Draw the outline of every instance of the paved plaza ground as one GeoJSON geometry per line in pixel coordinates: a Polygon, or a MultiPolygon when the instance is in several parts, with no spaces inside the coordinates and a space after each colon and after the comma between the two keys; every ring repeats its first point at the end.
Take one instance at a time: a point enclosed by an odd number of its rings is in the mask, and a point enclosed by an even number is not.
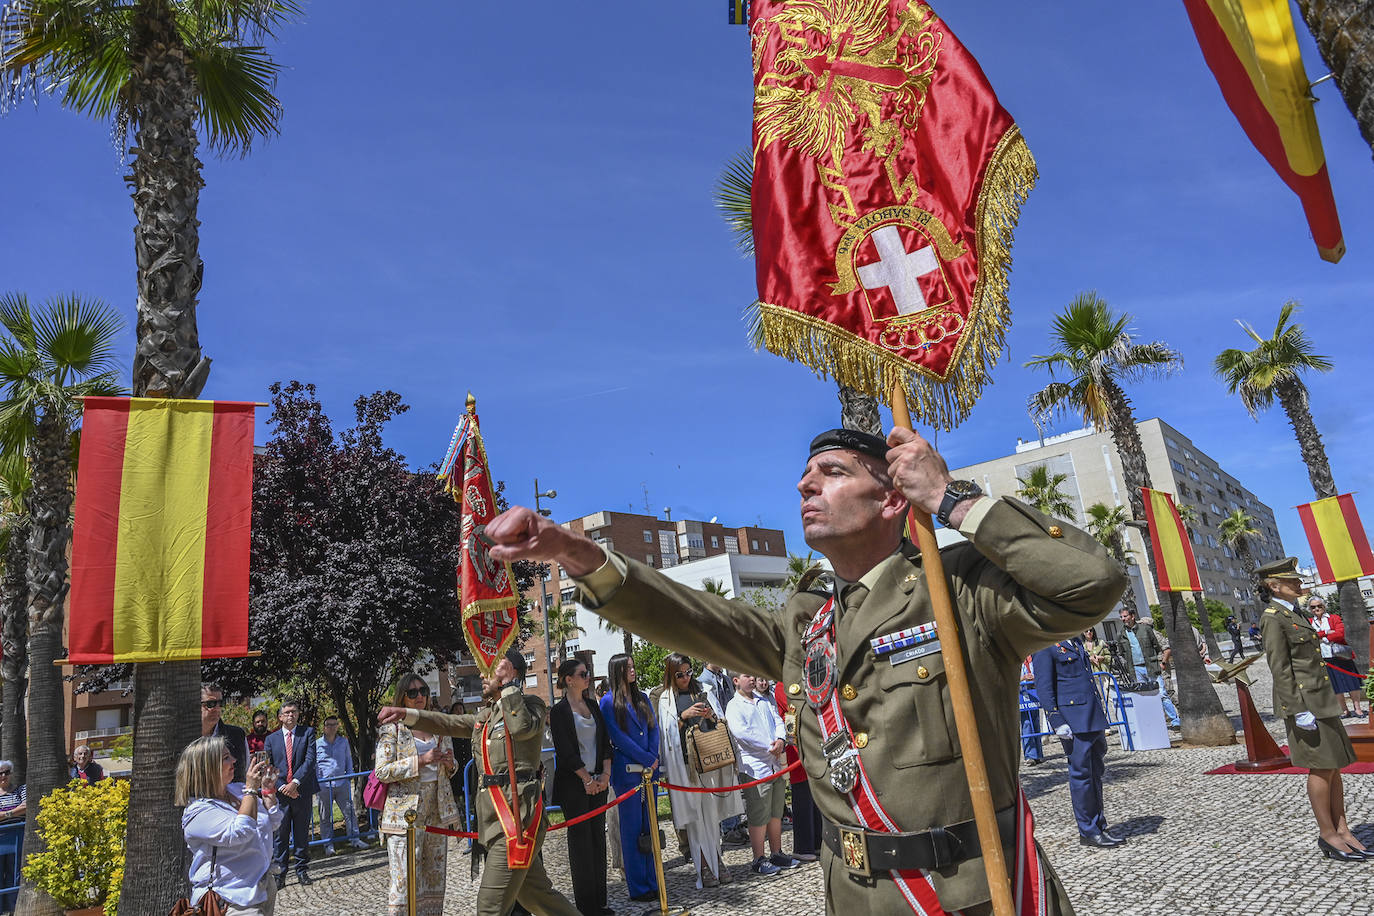
{"type": "MultiPolygon", "coordinates": [[[[1180,748],[1129,753],[1113,738],[1107,756],[1106,805],[1113,830],[1129,838],[1129,845],[1113,851],[1079,846],[1070,805],[1064,756],[1056,741],[1046,741],[1046,762],[1021,774],[1037,819],[1039,840],[1064,882],[1080,916],[1227,916],[1251,914],[1343,916],[1374,913],[1374,863],[1341,864],[1322,859],[1317,852],[1315,823],[1308,806],[1303,775],[1249,775],[1205,776],[1204,772],[1244,756],[1244,744],[1222,748],[1180,748]]],[[[697,891],[692,873],[679,856],[667,859],[669,901],[696,914],[752,913],[756,916],[824,913],[821,868],[813,864],[772,879],[747,874],[748,849],[735,847],[725,851],[736,881],[720,888],[697,891]]],[[[385,912],[386,861],[379,849],[321,859],[311,866],[315,882],[307,888],[291,882],[278,898],[281,916],[372,916],[385,912]]],[[[1374,775],[1345,777],[1350,823],[1366,843],[1374,846],[1374,775]]],[[[468,859],[455,851],[451,857],[445,914],[467,914],[474,910],[476,885],[468,881],[468,859]]],[[[556,832],[544,847],[549,874],[570,895],[564,833],[556,832]]],[[[621,914],[642,914],[646,904],[628,902],[619,872],[612,872],[610,905],[621,914]]],[[[1269,710],[1270,678],[1262,660],[1251,667],[1257,706],[1269,710]]],[[[1217,689],[1229,713],[1239,715],[1235,689],[1224,685],[1217,689]]],[[[1269,728],[1282,745],[1283,725],[1269,720],[1269,728]]]]}

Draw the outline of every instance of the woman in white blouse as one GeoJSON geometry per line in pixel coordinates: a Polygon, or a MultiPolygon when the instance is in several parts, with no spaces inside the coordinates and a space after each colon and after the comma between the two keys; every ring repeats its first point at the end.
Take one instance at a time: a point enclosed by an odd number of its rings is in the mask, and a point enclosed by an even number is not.
{"type": "MultiPolygon", "coordinates": [[[[422,830],[426,825],[455,830],[460,815],[449,783],[456,766],[450,737],[433,735],[398,723],[381,727],[375,758],[375,777],[389,787],[378,831],[386,837],[390,876],[388,899],[388,916],[403,916],[407,911],[405,811],[417,809],[416,829],[417,913],[421,916],[441,916],[446,882],[447,837],[422,830]]],[[[410,672],[400,678],[392,705],[419,710],[427,709],[431,690],[420,676],[410,672]]]]}
{"type": "Polygon", "coordinates": [[[247,769],[242,796],[231,792],[228,787],[233,776],[235,761],[222,736],[197,738],[182,753],[175,772],[175,805],[185,808],[182,819],[185,841],[191,854],[189,877],[193,905],[212,890],[224,902],[226,912],[238,916],[272,916],[277,888],[270,874],[274,832],[284,816],[274,797],[275,774],[267,762],[258,758],[247,769]]]}

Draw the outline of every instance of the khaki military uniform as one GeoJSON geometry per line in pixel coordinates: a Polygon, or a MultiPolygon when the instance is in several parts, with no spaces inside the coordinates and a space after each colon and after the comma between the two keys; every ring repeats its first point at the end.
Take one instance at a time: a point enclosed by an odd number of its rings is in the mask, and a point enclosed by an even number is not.
{"type": "MultiPolygon", "coordinates": [[[[970,540],[944,549],[942,555],[961,627],[972,692],[995,807],[1002,813],[1017,804],[1019,752],[1018,681],[1022,659],[1041,648],[1080,634],[1107,614],[1127,584],[1120,567],[1093,538],[1014,499],[982,499],[971,508],[960,529],[970,540]]],[[[899,550],[837,596],[835,637],[837,690],[864,767],[881,802],[901,831],[914,832],[969,822],[973,815],[942,658],[938,652],[896,664],[875,655],[869,640],[934,620],[917,549],[905,541],[899,550]]],[[[780,613],[771,614],[683,586],[620,554],[609,554],[609,563],[581,581],[584,602],[606,618],[654,642],[734,669],[780,680],[797,707],[797,743],[815,800],[827,822],[856,827],[850,803],[829,782],[817,715],[805,698],[803,633],[828,596],[811,592],[797,593],[780,613]]],[[[894,883],[884,877],[859,878],[825,847],[827,912],[910,913],[894,883]]],[[[930,872],[943,909],[981,913],[990,899],[981,856],[930,872]]],[[[1062,888],[1047,865],[1049,912],[1072,913],[1062,888]]],[[[1005,860],[1010,868],[1016,860],[1008,844],[1005,860]]]]}
{"type": "MultiPolygon", "coordinates": [[[[509,774],[505,737],[508,729],[512,741],[521,819],[526,826],[542,794],[541,752],[548,707],[541,698],[524,695],[518,686],[508,686],[497,703],[474,714],[453,715],[427,711],[407,710],[404,724],[436,734],[469,737],[480,774],[484,750],[489,757],[493,774],[509,774]],[[491,721],[490,730],[483,727],[491,721]]],[[[480,790],[476,804],[478,841],[488,850],[476,906],[477,916],[506,916],[517,901],[535,916],[578,916],[578,912],[569,900],[553,888],[542,861],[542,845],[546,831],[542,823],[535,840],[535,851],[528,869],[510,869],[507,864],[506,837],[487,788],[480,790]]],[[[509,788],[501,788],[508,797],[509,788]]]]}
{"type": "Polygon", "coordinates": [[[1274,714],[1284,719],[1292,761],[1295,766],[1311,769],[1338,769],[1356,761],[1353,746],[1340,720],[1340,707],[1320,651],[1320,640],[1307,617],[1275,600],[1260,617],[1263,646],[1272,677],[1274,714]],[[1317,718],[1317,728],[1311,731],[1297,727],[1294,716],[1302,712],[1310,712],[1317,718]]]}

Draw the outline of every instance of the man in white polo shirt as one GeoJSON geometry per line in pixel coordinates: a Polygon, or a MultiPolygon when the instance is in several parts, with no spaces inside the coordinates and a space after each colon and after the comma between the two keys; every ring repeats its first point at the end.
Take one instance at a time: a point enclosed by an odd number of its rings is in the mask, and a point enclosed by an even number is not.
{"type": "MultiPolygon", "coordinates": [[[[741,783],[773,776],[781,771],[786,739],[785,726],[776,713],[773,703],[757,696],[758,679],[752,674],[734,674],[733,681],[736,692],[727,705],[726,716],[730,732],[738,747],[741,783]]],[[[784,809],[786,780],[775,778],[767,782],[742,789],[750,839],[754,859],[750,870],[759,875],[776,875],[780,870],[799,867],[801,862],[781,850],[781,821],[784,809]],[[765,835],[772,850],[772,857],[765,857],[765,835]]]]}

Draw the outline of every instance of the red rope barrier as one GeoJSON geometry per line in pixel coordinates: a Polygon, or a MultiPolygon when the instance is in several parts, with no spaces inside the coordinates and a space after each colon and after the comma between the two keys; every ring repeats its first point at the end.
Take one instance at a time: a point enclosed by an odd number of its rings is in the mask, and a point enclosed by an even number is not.
{"type": "Polygon", "coordinates": [[[639,792],[642,786],[635,786],[618,797],[598,808],[548,828],[549,832],[569,827],[597,816],[622,803],[639,792]]]}
{"type": "Polygon", "coordinates": [[[803,761],[799,759],[780,771],[767,777],[740,784],[713,788],[689,787],[674,785],[666,782],[660,783],[666,788],[677,791],[696,793],[720,794],[724,792],[756,786],[774,780],[800,766],[803,761]]]}
{"type": "Polygon", "coordinates": [[[1357,678],[1363,681],[1365,677],[1352,671],[1347,670],[1335,664],[1329,659],[1324,659],[1326,665],[1349,676],[1357,678]]]}
{"type": "MultiPolygon", "coordinates": [[[[549,832],[566,828],[597,816],[621,804],[640,791],[641,786],[636,786],[611,801],[593,810],[548,828],[549,832]]],[[[478,835],[472,832],[455,831],[433,826],[425,826],[424,830],[429,833],[453,837],[475,839],[478,835]]]]}

